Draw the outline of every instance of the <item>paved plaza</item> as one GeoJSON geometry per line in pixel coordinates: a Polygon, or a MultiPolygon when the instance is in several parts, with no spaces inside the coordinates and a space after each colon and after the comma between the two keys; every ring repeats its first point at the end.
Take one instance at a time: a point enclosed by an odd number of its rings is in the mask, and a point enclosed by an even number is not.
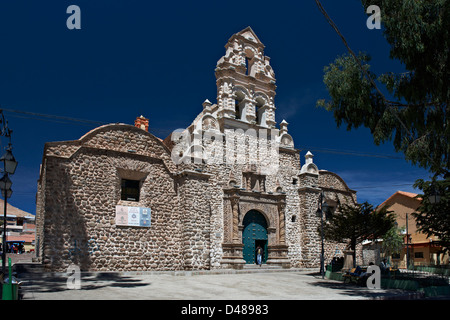
{"type": "Polygon", "coordinates": [[[128,273],[81,273],[80,289],[69,289],[67,285],[68,276],[64,273],[54,274],[31,273],[21,275],[19,279],[23,282],[20,292],[23,300],[173,300],[357,300],[380,299],[409,299],[414,298],[407,291],[398,290],[370,289],[322,278],[316,270],[294,270],[284,271],[260,270],[239,272],[230,270],[219,272],[178,272],[160,273],[156,272],[144,274],[128,273]]]}

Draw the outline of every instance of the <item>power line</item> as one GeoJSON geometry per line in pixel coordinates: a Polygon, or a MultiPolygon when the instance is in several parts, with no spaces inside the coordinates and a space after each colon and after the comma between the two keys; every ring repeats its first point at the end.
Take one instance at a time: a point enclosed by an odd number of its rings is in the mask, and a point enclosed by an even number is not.
{"type": "MultiPolygon", "coordinates": [[[[32,116],[20,115],[13,114],[8,116],[11,116],[9,117],[24,119],[30,119],[42,121],[56,123],[66,124],[70,123],[70,122],[53,119],[43,119],[31,117],[32,116]]],[[[88,127],[92,127],[92,124],[82,123],[78,123],[78,125],[86,126],[88,127]]]]}
{"type": "MultiPolygon", "coordinates": [[[[415,138],[414,134],[412,132],[406,125],[399,116],[397,107],[409,107],[410,105],[401,103],[396,101],[392,101],[386,98],[384,94],[379,89],[374,80],[369,74],[367,70],[363,67],[362,63],[350,47],[347,42],[345,38],[340,31],[337,26],[331,18],[323,7],[319,0],[315,0],[316,3],[319,9],[326,19],[331,26],[339,36],[347,49],[357,63],[361,71],[372,86],[378,93],[386,105],[386,110],[391,112],[403,128],[407,134],[410,138],[409,145],[411,145],[423,137],[424,136],[415,138]]],[[[425,153],[426,158],[427,157],[431,164],[439,164],[427,153],[425,153]]],[[[433,105],[432,101],[424,104],[424,106],[431,106],[433,105]]],[[[441,166],[441,170],[445,172],[447,171],[441,166]]],[[[420,108],[423,104],[419,104],[420,108]]]]}
{"type": "Polygon", "coordinates": [[[374,188],[372,189],[379,188],[385,188],[397,186],[411,186],[414,184],[412,183],[408,184],[396,184],[380,186],[366,186],[356,187],[352,187],[352,189],[367,189],[374,188]]]}
{"type": "Polygon", "coordinates": [[[338,150],[331,149],[315,148],[316,147],[308,148],[301,147],[297,149],[312,151],[313,152],[319,152],[335,154],[348,155],[367,157],[381,158],[399,160],[403,160],[403,158],[402,157],[386,154],[378,154],[362,153],[354,151],[338,150]]]}
{"type": "MultiPolygon", "coordinates": [[[[100,126],[110,124],[110,122],[105,122],[93,120],[76,118],[71,117],[54,115],[50,114],[45,114],[18,110],[1,108],[2,111],[14,113],[16,114],[9,115],[14,117],[28,119],[34,119],[42,121],[46,121],[50,122],[67,124],[66,123],[74,122],[79,125],[90,126],[100,126]]],[[[149,132],[155,134],[167,132],[171,133],[173,131],[163,129],[149,128],[149,132]]]]}
{"type": "MultiPolygon", "coordinates": [[[[71,122],[76,123],[80,125],[91,126],[93,125],[98,126],[110,124],[106,122],[62,116],[50,114],[45,114],[33,112],[12,109],[8,109],[2,108],[3,111],[13,113],[12,117],[13,116],[20,118],[30,119],[34,119],[42,121],[47,121],[59,123],[66,123],[71,122]]],[[[386,154],[379,154],[363,153],[354,151],[344,150],[340,150],[324,148],[308,147],[300,147],[296,149],[307,150],[314,152],[319,152],[332,154],[345,155],[365,157],[376,158],[380,158],[398,160],[403,160],[402,157],[386,154]]],[[[169,130],[163,129],[149,128],[149,132],[154,134],[161,133],[168,133],[173,132],[169,130]]]]}
{"type": "MultiPolygon", "coordinates": [[[[61,123],[73,122],[84,125],[104,125],[109,123],[98,121],[62,116],[47,114],[38,113],[18,110],[10,109],[6,109],[2,108],[3,111],[19,114],[15,117],[33,119],[37,117],[37,120],[45,121],[49,121],[61,123]]],[[[403,160],[403,158],[401,157],[385,154],[376,154],[362,153],[354,151],[344,150],[329,149],[325,148],[305,147],[301,147],[296,149],[313,151],[314,152],[319,152],[335,154],[357,156],[379,158],[391,159],[398,160],[403,160]]],[[[368,189],[385,188],[397,186],[410,186],[413,184],[393,184],[395,185],[375,186],[367,186],[355,187],[352,189],[368,189]]],[[[168,130],[161,129],[161,130],[148,128],[153,132],[160,131],[164,131],[168,132],[168,130]]],[[[18,192],[17,194],[27,195],[34,193],[22,192],[18,192]]]]}
{"type": "Polygon", "coordinates": [[[105,122],[95,121],[91,120],[75,118],[63,116],[54,115],[37,113],[25,111],[9,109],[2,108],[3,111],[15,113],[34,117],[40,117],[53,120],[76,122],[94,125],[103,125],[108,124],[105,122]]]}

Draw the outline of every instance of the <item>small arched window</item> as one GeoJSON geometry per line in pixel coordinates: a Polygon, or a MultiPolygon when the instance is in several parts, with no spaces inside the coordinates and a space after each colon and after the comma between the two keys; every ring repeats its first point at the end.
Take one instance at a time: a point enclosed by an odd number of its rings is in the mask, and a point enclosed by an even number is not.
{"type": "Polygon", "coordinates": [[[243,120],[244,112],[245,104],[244,100],[245,98],[245,94],[241,91],[237,91],[235,94],[235,119],[239,120],[243,120]]]}
{"type": "Polygon", "coordinates": [[[263,108],[266,103],[265,99],[259,96],[254,100],[256,101],[255,106],[255,113],[257,125],[258,124],[265,126],[265,109],[263,108]]]}
{"type": "Polygon", "coordinates": [[[246,75],[248,75],[252,76],[252,67],[254,63],[254,59],[253,59],[255,54],[254,54],[253,50],[248,47],[245,50],[245,61],[246,75]]]}

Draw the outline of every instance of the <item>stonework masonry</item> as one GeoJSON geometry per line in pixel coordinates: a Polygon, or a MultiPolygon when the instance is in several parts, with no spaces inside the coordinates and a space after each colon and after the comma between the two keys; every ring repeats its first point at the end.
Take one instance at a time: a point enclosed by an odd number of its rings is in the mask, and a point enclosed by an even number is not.
{"type": "MultiPolygon", "coordinates": [[[[120,124],[104,125],[89,132],[78,140],[46,143],[38,183],[36,220],[38,257],[48,270],[65,271],[70,264],[77,264],[83,270],[104,271],[192,270],[226,268],[241,268],[253,260],[243,255],[258,243],[266,247],[266,264],[285,268],[302,267],[318,267],[320,263],[320,237],[317,231],[321,221],[316,215],[320,194],[324,192],[326,203],[338,210],[339,204],[356,203],[356,195],[337,174],[317,168],[309,151],[305,156],[305,162],[301,166],[300,151],[294,148],[293,138],[288,134],[288,122],[282,121],[276,129],[275,114],[275,76],[268,57],[264,56],[264,47],[250,27],[230,37],[226,47],[226,55],[219,60],[215,71],[217,80],[217,105],[205,100],[203,109],[189,127],[175,132],[163,141],[148,132],[148,119],[139,116],[134,125],[120,124]],[[117,207],[151,208],[151,226],[121,225],[116,222],[117,207]],[[137,196],[127,198],[128,182],[134,182],[131,192],[137,192],[137,196]],[[249,225],[247,215],[256,219],[249,225]],[[260,226],[256,221],[265,221],[260,226]]],[[[345,244],[326,243],[326,260],[341,254],[345,244]]]]}

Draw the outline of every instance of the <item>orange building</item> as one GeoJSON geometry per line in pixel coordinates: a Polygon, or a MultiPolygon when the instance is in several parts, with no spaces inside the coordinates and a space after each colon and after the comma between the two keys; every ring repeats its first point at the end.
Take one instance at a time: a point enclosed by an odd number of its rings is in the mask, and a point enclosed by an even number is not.
{"type": "Polygon", "coordinates": [[[403,228],[404,240],[405,245],[402,251],[398,254],[394,254],[391,258],[391,264],[400,268],[406,268],[408,255],[409,255],[409,266],[430,265],[441,265],[450,263],[448,254],[444,254],[437,236],[433,236],[427,237],[427,235],[418,231],[415,219],[412,213],[416,212],[421,203],[421,198],[417,198],[417,194],[403,191],[397,191],[380,205],[379,207],[387,206],[388,210],[393,211],[396,215],[396,222],[399,228],[403,228]]]}

